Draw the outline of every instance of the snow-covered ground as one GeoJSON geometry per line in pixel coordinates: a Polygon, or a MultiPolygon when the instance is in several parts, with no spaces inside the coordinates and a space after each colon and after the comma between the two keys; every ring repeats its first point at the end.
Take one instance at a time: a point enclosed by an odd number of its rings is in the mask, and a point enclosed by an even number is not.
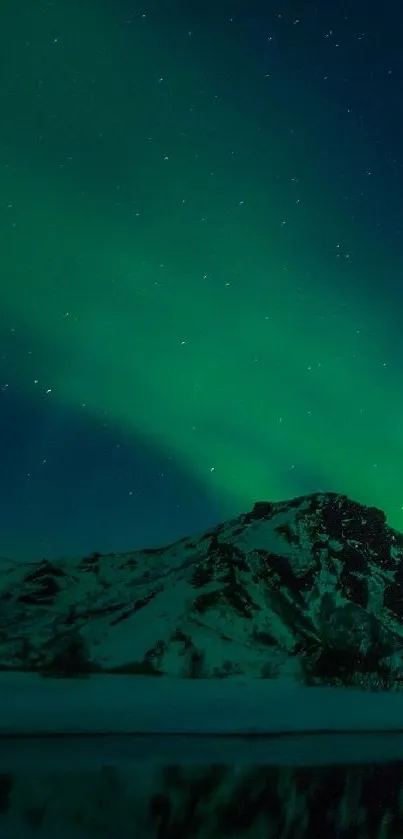
{"type": "Polygon", "coordinates": [[[111,763],[124,765],[148,761],[160,763],[257,763],[310,765],[314,764],[399,759],[403,758],[403,695],[399,693],[369,693],[351,689],[303,688],[292,681],[246,680],[242,678],[227,680],[191,680],[151,677],[96,675],[86,679],[45,679],[35,674],[1,673],[0,678],[0,772],[16,771],[24,766],[93,767],[111,763]]]}
{"type": "Polygon", "coordinates": [[[81,679],[49,679],[36,674],[0,673],[0,777],[12,780],[9,809],[0,814],[0,839],[96,839],[128,839],[134,835],[141,839],[155,839],[156,834],[148,816],[150,801],[161,792],[161,773],[165,766],[209,768],[215,764],[224,764],[246,775],[257,766],[296,767],[388,763],[403,760],[403,693],[370,693],[351,689],[305,688],[290,680],[191,680],[160,677],[97,675],[81,679]],[[30,826],[29,813],[41,813],[41,828],[30,826]]]}
{"type": "Polygon", "coordinates": [[[224,680],[204,679],[185,679],[97,674],[84,679],[44,678],[36,674],[4,672],[0,674],[0,735],[41,734],[185,734],[212,735],[235,734],[239,735],[347,731],[353,732],[376,731],[403,731],[403,694],[390,692],[374,693],[347,688],[303,687],[291,680],[248,680],[243,677],[224,680]]]}

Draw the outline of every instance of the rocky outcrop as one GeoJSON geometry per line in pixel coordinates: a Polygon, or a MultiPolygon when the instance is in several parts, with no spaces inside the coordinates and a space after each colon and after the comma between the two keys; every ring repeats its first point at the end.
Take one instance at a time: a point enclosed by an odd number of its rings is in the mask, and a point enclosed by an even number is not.
{"type": "Polygon", "coordinates": [[[55,836],[65,839],[195,839],[247,839],[262,838],[307,839],[311,837],[325,837],[329,839],[355,839],[359,837],[374,839],[400,839],[403,829],[403,771],[400,764],[390,765],[280,769],[276,767],[214,766],[208,769],[199,767],[150,767],[134,770],[108,766],[98,771],[45,773],[40,776],[28,773],[0,775],[0,828],[3,839],[50,839],[55,836]]]}

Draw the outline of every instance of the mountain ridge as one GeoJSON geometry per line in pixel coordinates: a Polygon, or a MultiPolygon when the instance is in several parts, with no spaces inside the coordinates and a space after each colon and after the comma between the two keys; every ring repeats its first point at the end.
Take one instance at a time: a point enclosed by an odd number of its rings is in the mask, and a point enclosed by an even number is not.
{"type": "Polygon", "coordinates": [[[44,676],[84,677],[96,671],[184,678],[292,678],[308,686],[323,685],[354,686],[366,689],[401,690],[403,683],[403,535],[387,525],[385,513],[336,493],[317,493],[279,502],[256,502],[252,510],[167,546],[113,554],[94,553],[78,559],[51,559],[0,567],[0,669],[37,671],[44,676]]]}

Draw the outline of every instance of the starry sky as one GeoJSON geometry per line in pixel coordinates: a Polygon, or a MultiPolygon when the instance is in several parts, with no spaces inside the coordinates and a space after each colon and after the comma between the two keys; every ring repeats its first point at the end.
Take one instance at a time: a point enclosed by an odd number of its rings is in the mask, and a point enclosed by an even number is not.
{"type": "Polygon", "coordinates": [[[288,2],[249,0],[14,0],[0,11],[0,31],[8,33],[1,54],[0,211],[0,555],[19,558],[118,550],[163,544],[248,509],[255,500],[277,500],[322,490],[337,491],[385,510],[391,525],[403,531],[403,273],[403,12],[389,0],[381,6],[362,0],[288,2]]]}

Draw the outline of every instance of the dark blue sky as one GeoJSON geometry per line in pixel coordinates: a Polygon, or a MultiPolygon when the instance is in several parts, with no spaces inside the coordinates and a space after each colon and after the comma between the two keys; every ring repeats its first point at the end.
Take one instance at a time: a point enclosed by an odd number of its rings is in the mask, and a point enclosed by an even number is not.
{"type": "Polygon", "coordinates": [[[0,96],[3,118],[0,152],[0,242],[4,259],[0,285],[0,555],[35,556],[121,549],[167,542],[234,514],[261,497],[276,499],[319,490],[336,490],[385,509],[392,524],[403,529],[403,426],[402,371],[403,11],[398,3],[338,2],[152,2],[56,0],[51,4],[18,0],[0,14],[0,30],[10,33],[3,57],[0,96]]]}

